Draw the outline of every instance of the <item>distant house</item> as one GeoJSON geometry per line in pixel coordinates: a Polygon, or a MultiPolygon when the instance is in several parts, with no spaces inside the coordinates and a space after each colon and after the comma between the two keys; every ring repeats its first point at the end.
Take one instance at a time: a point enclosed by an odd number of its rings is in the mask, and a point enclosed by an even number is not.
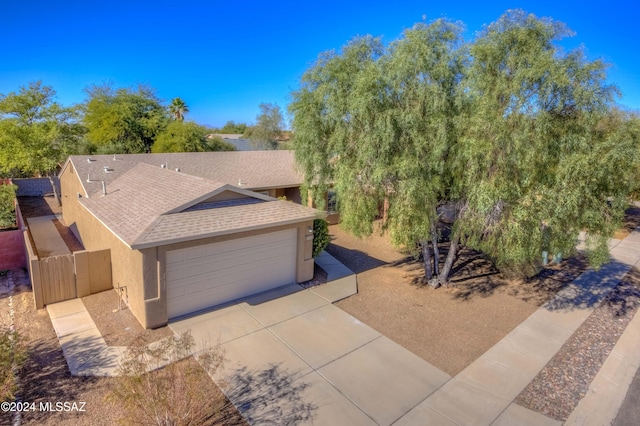
{"type": "Polygon", "coordinates": [[[250,139],[243,138],[243,134],[210,134],[206,137],[211,138],[216,136],[221,138],[227,142],[235,146],[238,151],[253,151],[257,150],[251,145],[250,139]]]}
{"type": "Polygon", "coordinates": [[[126,287],[130,309],[145,328],[154,328],[166,324],[169,319],[189,314],[223,303],[290,283],[301,282],[312,279],[314,268],[312,254],[313,220],[322,213],[301,205],[300,185],[303,179],[295,167],[293,153],[289,151],[227,152],[74,156],[68,159],[60,174],[60,179],[64,221],[72,228],[87,250],[111,249],[113,286],[126,287]],[[282,195],[293,202],[278,200],[282,195]]]}

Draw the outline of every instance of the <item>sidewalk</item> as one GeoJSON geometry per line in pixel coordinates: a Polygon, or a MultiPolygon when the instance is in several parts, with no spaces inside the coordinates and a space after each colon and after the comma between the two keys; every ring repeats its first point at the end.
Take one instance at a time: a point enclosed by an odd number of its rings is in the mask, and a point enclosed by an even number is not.
{"type": "MultiPolygon", "coordinates": [[[[634,232],[624,240],[612,240],[610,245],[612,261],[598,271],[589,270],[580,276],[495,345],[455,377],[441,380],[442,385],[423,394],[405,409],[397,421],[376,419],[378,424],[410,425],[421,424],[456,425],[560,425],[557,421],[512,402],[550,360],[629,270],[640,263],[640,232],[634,232]]],[[[593,381],[588,391],[565,424],[591,425],[608,424],[615,418],[640,363],[640,311],[630,323],[593,381]]],[[[79,298],[47,307],[72,374],[81,375],[111,376],[116,374],[116,367],[126,347],[108,347],[79,298]]],[[[323,253],[316,261],[327,273],[329,283],[307,290],[331,303],[356,292],[356,276],[330,255],[323,253]]],[[[367,400],[358,401],[357,406],[374,402],[374,388],[369,388],[372,392],[367,400]]],[[[423,374],[427,370],[420,369],[413,374],[423,374]]],[[[275,305],[284,303],[275,299],[275,305]]]]}
{"type": "MultiPolygon", "coordinates": [[[[512,402],[548,362],[627,272],[640,261],[640,233],[635,232],[622,241],[614,240],[610,243],[612,262],[597,271],[590,270],[584,273],[474,362],[414,408],[395,424],[400,425],[426,424],[459,425],[557,425],[561,423],[512,402]]],[[[582,400],[566,424],[608,424],[614,419],[637,368],[640,345],[640,315],[636,315],[601,369],[592,386],[602,386],[597,393],[593,391],[582,400]]]]}

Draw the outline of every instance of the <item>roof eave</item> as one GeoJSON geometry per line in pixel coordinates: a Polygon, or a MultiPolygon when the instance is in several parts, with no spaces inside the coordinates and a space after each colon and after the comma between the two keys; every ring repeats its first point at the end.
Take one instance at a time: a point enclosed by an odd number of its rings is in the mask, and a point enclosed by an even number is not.
{"type": "Polygon", "coordinates": [[[196,235],[189,235],[181,237],[145,243],[144,242],[138,243],[134,242],[129,246],[135,250],[140,250],[148,248],[202,239],[251,231],[305,222],[313,220],[317,218],[319,214],[315,213],[306,217],[280,221],[264,224],[227,229],[215,232],[208,232],[196,235]]]}

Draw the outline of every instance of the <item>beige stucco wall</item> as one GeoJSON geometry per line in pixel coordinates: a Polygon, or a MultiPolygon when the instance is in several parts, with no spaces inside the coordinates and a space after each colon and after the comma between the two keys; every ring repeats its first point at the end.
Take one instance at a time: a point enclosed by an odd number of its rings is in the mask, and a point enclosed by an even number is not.
{"type": "Polygon", "coordinates": [[[86,250],[92,250],[111,249],[112,283],[113,287],[124,287],[123,294],[133,314],[143,326],[147,327],[148,321],[146,317],[146,311],[144,299],[144,279],[143,268],[145,256],[148,256],[149,249],[144,251],[132,250],[112,233],[85,208],[79,203],[77,193],[85,195],[72,164],[68,164],[60,177],[63,218],[66,224],[76,233],[86,250]]]}
{"type": "Polygon", "coordinates": [[[87,250],[111,249],[111,255],[113,286],[126,286],[127,301],[132,312],[141,324],[146,328],[156,328],[164,325],[168,322],[167,312],[165,270],[166,252],[175,249],[207,244],[262,234],[296,227],[297,237],[296,282],[303,282],[313,278],[314,264],[312,253],[312,221],[245,232],[138,250],[132,250],[112,233],[79,203],[77,193],[83,193],[82,187],[72,164],[68,164],[60,177],[64,221],[73,229],[87,250]]]}

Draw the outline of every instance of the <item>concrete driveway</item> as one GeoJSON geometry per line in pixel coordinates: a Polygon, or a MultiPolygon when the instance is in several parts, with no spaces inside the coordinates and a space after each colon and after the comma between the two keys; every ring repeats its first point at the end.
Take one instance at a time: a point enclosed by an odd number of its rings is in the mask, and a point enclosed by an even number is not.
{"type": "Polygon", "coordinates": [[[219,342],[224,349],[226,361],[224,371],[216,372],[214,379],[250,424],[309,424],[388,425],[399,419],[450,379],[448,375],[333,305],[333,301],[355,290],[355,275],[306,290],[296,285],[286,287],[204,314],[170,323],[171,329],[178,334],[190,329],[199,350],[219,342]]]}

